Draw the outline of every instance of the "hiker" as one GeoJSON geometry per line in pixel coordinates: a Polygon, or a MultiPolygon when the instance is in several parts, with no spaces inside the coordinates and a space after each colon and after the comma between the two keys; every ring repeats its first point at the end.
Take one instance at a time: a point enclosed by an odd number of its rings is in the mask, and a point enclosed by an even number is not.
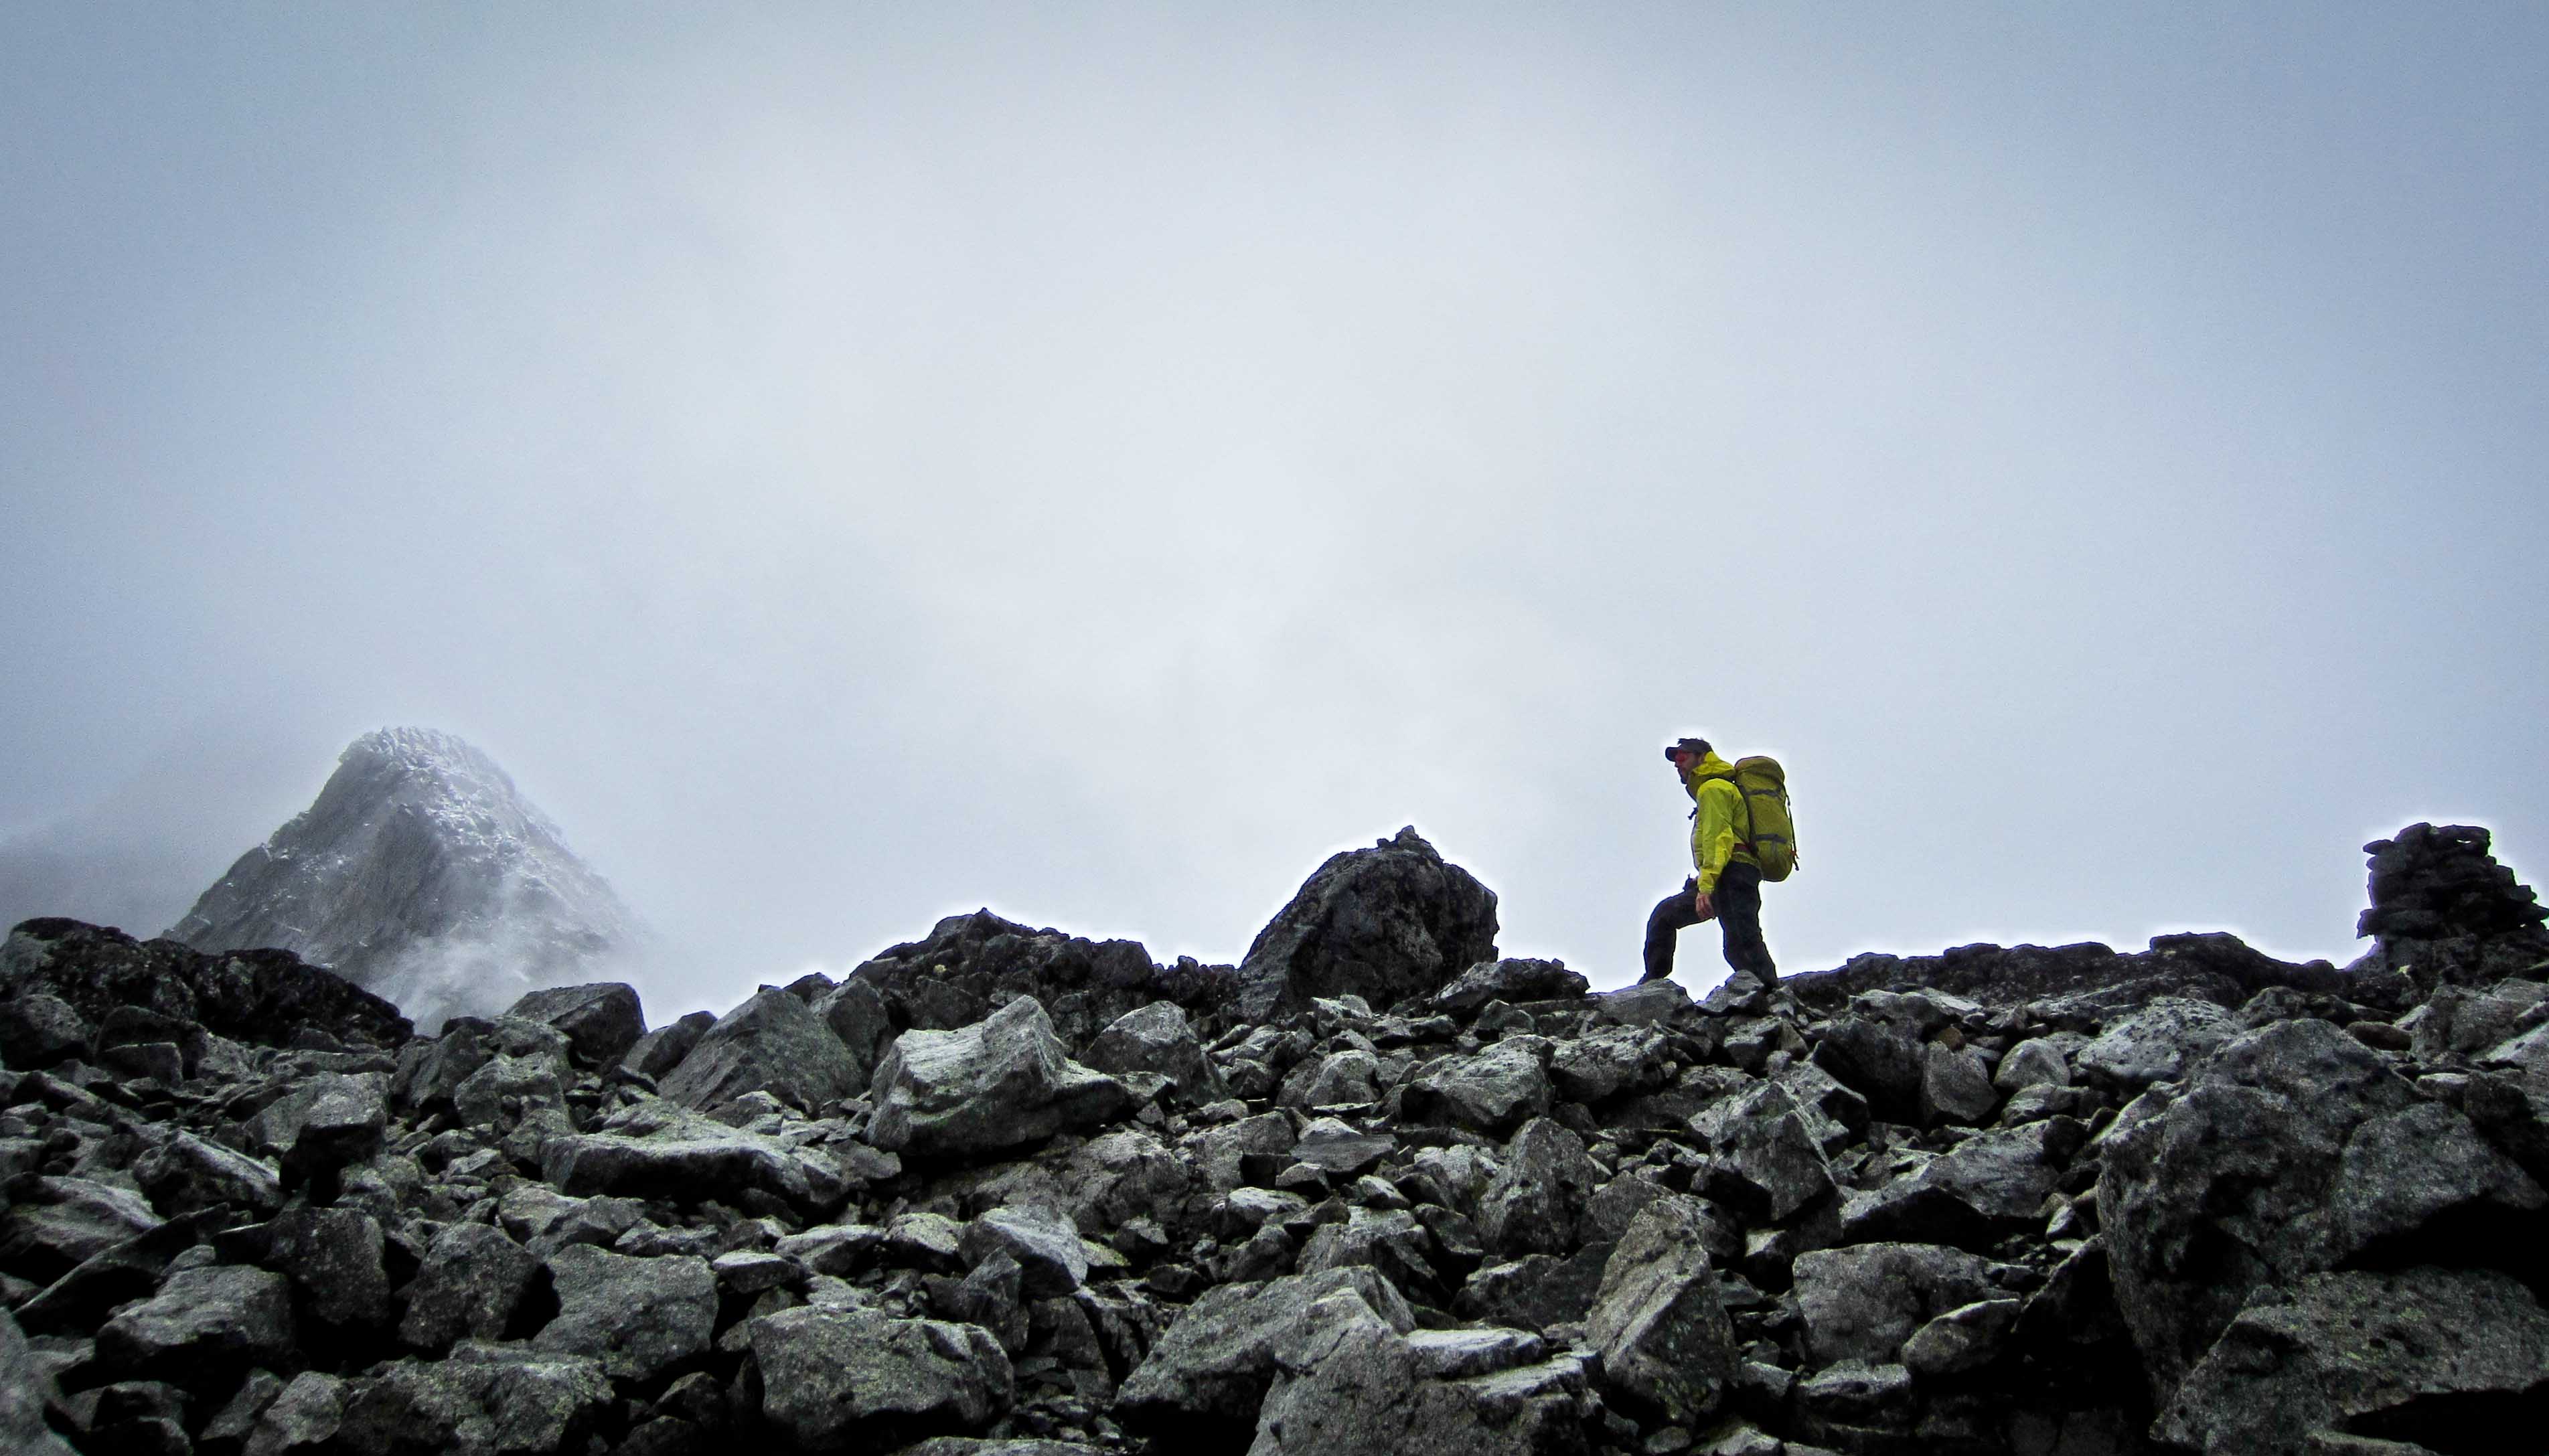
{"type": "Polygon", "coordinates": [[[1663,752],[1694,803],[1692,845],[1696,874],[1654,907],[1646,926],[1644,982],[1671,975],[1678,932],[1714,918],[1721,923],[1725,960],[1737,973],[1750,973],[1767,985],[1778,977],[1760,929],[1761,883],[1786,877],[1794,863],[1793,831],[1787,816],[1783,773],[1768,759],[1746,759],[1739,767],[1717,756],[1708,740],[1684,737],[1663,752]]]}

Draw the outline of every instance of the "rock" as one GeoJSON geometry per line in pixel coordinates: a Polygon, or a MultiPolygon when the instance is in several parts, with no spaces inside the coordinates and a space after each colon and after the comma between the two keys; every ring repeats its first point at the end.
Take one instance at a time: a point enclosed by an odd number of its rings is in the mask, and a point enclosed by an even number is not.
{"type": "Polygon", "coordinates": [[[322,1074],[311,1078],[261,1112],[245,1126],[245,1134],[252,1148],[278,1157],[287,1187],[308,1183],[327,1188],[344,1166],[369,1159],[380,1152],[389,1116],[386,1075],[374,1072],[322,1074]]]}
{"type": "Polygon", "coordinates": [[[896,1217],[885,1228],[884,1248],[889,1258],[901,1266],[945,1270],[960,1266],[964,1227],[938,1214],[908,1213],[896,1217]]]}
{"type": "Polygon", "coordinates": [[[1366,1107],[1380,1100],[1384,1068],[1375,1054],[1359,1048],[1350,1049],[1302,1063],[1286,1078],[1276,1100],[1280,1106],[1301,1108],[1366,1107]]]}
{"type": "Polygon", "coordinates": [[[139,942],[120,931],[56,917],[21,922],[0,946],[0,988],[15,1000],[36,993],[59,998],[93,1026],[125,1008],[142,1009],[196,1025],[223,1039],[268,1046],[283,1045],[304,1032],[317,1032],[335,1044],[358,1046],[398,1046],[414,1030],[396,1006],[286,951],[265,949],[207,956],[169,939],[139,942]]]}
{"type": "Polygon", "coordinates": [[[205,1234],[232,1218],[227,1210],[217,1209],[171,1219],[89,1257],[17,1308],[16,1316],[24,1330],[41,1335],[69,1330],[92,1330],[114,1308],[154,1293],[172,1262],[195,1246],[205,1234]]]}
{"type": "Polygon", "coordinates": [[[47,1408],[59,1398],[51,1376],[37,1362],[22,1331],[6,1311],[0,1311],[0,1449],[22,1456],[78,1456],[48,1429],[46,1418],[47,1408]]]}
{"type": "Polygon", "coordinates": [[[2532,1402],[2549,1358],[2549,1316],[2520,1284],[2500,1272],[2422,1267],[2395,1272],[2323,1273],[2304,1276],[2287,1289],[2263,1292],[2231,1320],[2216,1345],[2193,1367],[2154,1425],[2153,1434],[2192,1450],[2245,1456],[2294,1456],[2328,1451],[2517,1449],[2530,1443],[2502,1422],[2532,1402]]]}
{"type": "Polygon", "coordinates": [[[1910,1032],[1875,1016],[1854,1013],[1834,1020],[1814,1049],[1813,1062],[1845,1086],[1864,1097],[1873,1115],[1883,1121],[1917,1124],[1922,1121],[1921,1090],[1927,1059],[1920,1043],[1910,1032]]]}
{"type": "Polygon", "coordinates": [[[1993,1084],[2002,1093],[2014,1093],[2026,1087],[2039,1085],[2068,1086],[2071,1080],[2068,1062],[2061,1046],[2050,1038],[2036,1038],[2022,1043],[2010,1048],[1994,1071],[1993,1084]]]}
{"type": "Polygon", "coordinates": [[[279,1170],[273,1165],[180,1130],[137,1160],[133,1170],[135,1180],[161,1215],[172,1216],[227,1205],[251,1218],[269,1215],[281,1207],[284,1197],[279,1170]]]}
{"type": "Polygon", "coordinates": [[[1664,1423],[1688,1426],[1716,1412],[1739,1360],[1735,1339],[1705,1248],[1708,1218],[1694,1200],[1669,1196],[1649,1203],[1632,1223],[1611,1256],[1585,1324],[1586,1336],[1601,1355],[1605,1382],[1625,1403],[1664,1423]]]}
{"type": "Polygon", "coordinates": [[[1013,1368],[993,1336],[976,1325],[919,1320],[898,1320],[871,1311],[805,1307],[757,1318],[749,1322],[750,1345],[762,1376],[762,1416],[785,1437],[805,1450],[833,1449],[859,1438],[888,1442],[937,1430],[981,1429],[1007,1410],[1013,1398],[1013,1368]]]}
{"type": "Polygon", "coordinates": [[[1054,1171],[1061,1186],[1061,1206],[1084,1236],[1101,1238],[1130,1221],[1181,1206],[1196,1179],[1187,1162],[1146,1130],[1127,1128],[1107,1132],[1069,1153],[1054,1171]]]}
{"type": "Polygon", "coordinates": [[[1652,1091],[1665,1084],[1669,1056],[1663,1036],[1651,1025],[1601,1027],[1557,1045],[1548,1069],[1558,1096],[1594,1107],[1620,1096],[1652,1091]]]}
{"type": "Polygon", "coordinates": [[[1936,1380],[1980,1368],[1996,1358],[2022,1311],[2021,1302],[2015,1299],[1989,1299],[1958,1307],[1935,1318],[1918,1329],[1901,1347],[1901,1362],[1916,1380],[1936,1380]]]}
{"type": "Polygon", "coordinates": [[[1464,968],[1495,958],[1495,896],[1465,871],[1445,862],[1411,827],[1370,849],[1342,853],[1323,864],[1252,944],[1238,970],[1240,1016],[1260,1022],[1306,1008],[1313,999],[1355,994],[1376,1008],[1439,992],[1464,968]]]}
{"type": "Polygon", "coordinates": [[[2480,1137],[2460,1113],[2422,1098],[2377,1053],[2325,1021],[2306,1020],[2274,1024],[2226,1042],[2173,1100],[2146,1094],[2107,1137],[2100,1200],[2119,1304],[2156,1383],[2170,1391],[2260,1286],[2288,1283],[2358,1257],[2384,1257],[2418,1238],[2448,1242],[2502,1239],[2540,1202],[2540,1188],[2480,1137]]]}
{"type": "Polygon", "coordinates": [[[1319,1118],[1307,1124],[1289,1150],[1290,1158],[1340,1180],[1353,1177],[1377,1164],[1396,1149],[1396,1140],[1388,1131],[1364,1132],[1336,1118],[1319,1118]]]}
{"type": "Polygon", "coordinates": [[[1794,1261],[1796,1297],[1804,1323],[1806,1350],[1817,1365],[1848,1360],[1876,1363],[1895,1363],[1911,1334],[1936,1317],[1995,1296],[1983,1259],[1949,1247],[1904,1243],[1869,1243],[1801,1253],[1794,1261]]]}
{"type": "Polygon", "coordinates": [[[440,1351],[461,1339],[492,1341],[503,1338],[521,1300],[543,1268],[542,1261],[497,1228],[476,1224],[450,1224],[435,1235],[415,1278],[406,1291],[406,1310],[399,1328],[400,1339],[415,1349],[440,1351]]]}
{"type": "Polygon", "coordinates": [[[1432,1299],[1437,1279],[1429,1261],[1434,1242],[1412,1214],[1404,1210],[1358,1207],[1350,1210],[1346,1222],[1321,1225],[1299,1251],[1298,1273],[1308,1275],[1343,1267],[1367,1265],[1381,1271],[1393,1285],[1432,1299]]]}
{"type": "Polygon", "coordinates": [[[957,1253],[970,1266],[997,1252],[1015,1260],[1022,1272],[1026,1297],[1038,1299],[1071,1294],[1086,1281],[1089,1265],[1086,1249],[1074,1226],[1065,1219],[1032,1207],[1006,1206],[989,1211],[967,1226],[957,1253]]]}
{"type": "Polygon", "coordinates": [[[1216,1094],[1220,1085],[1182,1009],[1171,1002],[1158,1001],[1129,1012],[1114,1021],[1089,1044],[1084,1060],[1088,1067],[1111,1074],[1145,1072],[1166,1076],[1183,1097],[1200,1100],[1216,1094]]]}
{"type": "Polygon", "coordinates": [[[1785,1084],[1770,1082],[1757,1084],[1690,1120],[1695,1142],[1709,1155],[1703,1174],[1707,1194],[1757,1221],[1784,1223],[1837,1188],[1807,1115],[1785,1084]]]}
{"type": "Polygon", "coordinates": [[[314,1371],[295,1376],[256,1415],[245,1444],[245,1456],[284,1456],[288,1453],[323,1450],[335,1436],[343,1421],[347,1383],[342,1377],[314,1371]]]}
{"type": "Polygon", "coordinates": [[[545,1353],[593,1357],[615,1380],[652,1381],[708,1353],[717,1312],[717,1283],[707,1260],[695,1257],[632,1258],[588,1246],[563,1248],[545,1260],[559,1301],[559,1312],[533,1338],[531,1347],[545,1353]]]}
{"type": "Polygon", "coordinates": [[[1874,1191],[1851,1195],[1841,1206],[1841,1234],[1846,1241],[1899,1240],[1951,1243],[1978,1249],[2011,1232],[2042,1224],[2042,1206],[2087,1136],[2080,1123],[2059,1118],[1974,1134],[1918,1169],[1874,1191]]]}
{"type": "Polygon", "coordinates": [[[1590,988],[1587,979],[1556,959],[1509,957],[1473,963],[1433,996],[1433,1009],[1453,1015],[1469,1015],[1495,1000],[1511,1003],[1583,997],[1590,988]]]}
{"type": "Polygon", "coordinates": [[[1322,1330],[1355,1319],[1370,1318],[1401,1333],[1414,1326],[1414,1316],[1396,1290],[1375,1271],[1363,1265],[1252,1284],[1228,1284],[1209,1289],[1171,1324],[1121,1386],[1113,1408],[1118,1418],[1158,1439],[1208,1439],[1252,1428],[1276,1368],[1276,1347],[1315,1339],[1322,1330]],[[1343,1293],[1362,1307],[1360,1314],[1328,1298],[1343,1293]]]}
{"type": "Polygon", "coordinates": [[[38,1177],[10,1188],[8,1206],[0,1211],[0,1270],[45,1284],[59,1278],[83,1262],[158,1226],[162,1222],[137,1192],[79,1177],[38,1177]]]}
{"type": "Polygon", "coordinates": [[[1519,1259],[1484,1265],[1471,1273],[1456,1299],[1454,1309],[1462,1318],[1491,1324],[1547,1331],[1558,1325],[1584,1321],[1598,1293],[1614,1243],[1591,1243],[1569,1255],[1530,1254],[1519,1259]]]}
{"type": "Polygon", "coordinates": [[[2203,1001],[2164,997],[2131,1014],[2081,1048],[2074,1061],[2083,1073],[2130,1093],[2158,1080],[2175,1080],[2238,1030],[2227,1012],[2203,1001]]]}
{"type": "Polygon", "coordinates": [[[1587,1156],[1581,1138],[1553,1120],[1539,1118],[1525,1125],[1506,1147],[1501,1168],[1479,1197],[1477,1226],[1488,1247],[1509,1254],[1569,1252],[1576,1246],[1578,1222],[1591,1195],[1606,1179],[1602,1169],[1587,1156]]]}
{"type": "Polygon", "coordinates": [[[21,1069],[44,1069],[86,1053],[91,1032],[89,1024],[68,1002],[40,990],[26,990],[0,1003],[0,1064],[21,1069]]]}
{"type": "Polygon", "coordinates": [[[1208,1187],[1216,1194],[1225,1194],[1245,1182],[1243,1162],[1250,1157],[1270,1158],[1291,1152],[1298,1138],[1292,1118],[1278,1112],[1268,1112],[1190,1134],[1180,1144],[1192,1158],[1208,1187]]]}
{"type": "Polygon", "coordinates": [[[383,1229],[371,1216],[351,1209],[303,1207],[288,1209],[265,1226],[261,1263],[292,1281],[297,1312],[322,1325],[335,1329],[360,1328],[386,1323],[391,1315],[391,1286],[385,1263],[383,1229]]]}
{"type": "Polygon", "coordinates": [[[812,1113],[863,1090],[851,1055],[823,1020],[802,1000],[782,989],[761,992],[717,1021],[661,1083],[664,1098],[704,1112],[758,1090],[812,1113]]]}
{"type": "Polygon", "coordinates": [[[162,1379],[200,1393],[229,1390],[252,1366],[289,1365],[295,1357],[290,1286],[284,1277],[265,1270],[238,1266],[204,1266],[172,1274],[154,1297],[124,1309],[98,1329],[97,1356],[101,1368],[127,1378],[162,1379]]]}
{"type": "Polygon", "coordinates": [[[925,1158],[979,1154],[1042,1140],[1060,1132],[1099,1126],[1131,1113],[1134,1099],[1122,1082],[1068,1059],[1041,1004],[1020,996],[978,1025],[951,1032],[910,1031],[897,1038],[877,1069],[874,1094],[878,1105],[868,1138],[880,1148],[925,1158]]]}
{"type": "Polygon", "coordinates": [[[665,1104],[640,1104],[604,1125],[610,1131],[551,1138],[542,1145],[541,1164],[544,1179],[565,1193],[581,1196],[600,1194],[690,1202],[728,1198],[737,1189],[755,1189],[811,1213],[838,1208],[849,1192],[839,1166],[816,1152],[708,1120],[665,1104]]]}
{"type": "Polygon", "coordinates": [[[1468,1376],[1442,1379],[1427,1368],[1441,1346],[1402,1336],[1377,1321],[1352,1327],[1305,1368],[1288,1374],[1265,1403],[1249,1456],[1359,1456],[1379,1451],[1418,1456],[1569,1456],[1585,1450],[1578,1408],[1585,1394],[1584,1368],[1574,1360],[1545,1362],[1468,1376]]]}
{"type": "Polygon", "coordinates": [[[1600,1020],[1616,1025],[1663,1025],[1671,1023],[1695,1008],[1687,991],[1670,979],[1658,979],[1588,997],[1588,1006],[1600,1020]]]}
{"type": "Polygon", "coordinates": [[[608,1067],[617,1063],[646,1032],[640,999],[633,987],[620,983],[604,982],[536,990],[520,997],[504,1015],[551,1025],[566,1037],[577,1064],[590,1068],[608,1067]]]}
{"type": "Polygon", "coordinates": [[[601,1421],[611,1399],[611,1383],[597,1360],[505,1347],[462,1344],[443,1360],[427,1362],[412,1357],[381,1366],[373,1377],[346,1383],[334,1448],[356,1456],[398,1456],[428,1451],[459,1456],[556,1456],[584,1451],[586,1438],[601,1421]]]}
{"type": "Polygon", "coordinates": [[[701,1011],[687,1014],[673,1023],[646,1033],[634,1042],[619,1061],[622,1068],[658,1081],[673,1071],[715,1024],[716,1019],[711,1013],[701,1011]]]}
{"type": "Polygon", "coordinates": [[[2000,1099],[1991,1079],[1991,1068],[1971,1049],[1952,1049],[1935,1042],[1925,1046],[1920,1101],[1924,1122],[1931,1125],[1945,1123],[1976,1125],[1988,1121],[2000,1099]]]}
{"type": "Polygon", "coordinates": [[[1400,1117],[1408,1122],[1461,1125],[1494,1136],[1503,1136],[1525,1121],[1548,1112],[1553,1091],[1545,1067],[1551,1045],[1539,1037],[1514,1037],[1474,1054],[1442,1058],[1411,1077],[1401,1091],[1400,1117]]]}

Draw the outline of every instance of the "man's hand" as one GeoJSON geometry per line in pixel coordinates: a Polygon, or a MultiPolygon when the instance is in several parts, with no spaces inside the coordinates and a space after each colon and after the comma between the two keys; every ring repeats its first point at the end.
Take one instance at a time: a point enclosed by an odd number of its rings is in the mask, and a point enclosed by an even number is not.
{"type": "Polygon", "coordinates": [[[1693,901],[1694,910],[1701,923],[1715,918],[1716,912],[1710,891],[1695,889],[1693,901]]]}

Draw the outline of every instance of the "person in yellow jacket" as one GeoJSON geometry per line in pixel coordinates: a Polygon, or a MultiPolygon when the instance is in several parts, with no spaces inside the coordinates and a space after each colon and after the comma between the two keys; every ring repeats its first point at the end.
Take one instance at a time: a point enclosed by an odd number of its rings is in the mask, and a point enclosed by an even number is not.
{"type": "Polygon", "coordinates": [[[1671,975],[1679,931],[1715,918],[1721,924],[1725,959],[1736,972],[1749,972],[1766,984],[1775,982],[1778,973],[1759,927],[1761,868],[1743,837],[1747,817],[1743,795],[1732,779],[1733,766],[1717,755],[1706,739],[1684,738],[1665,749],[1665,756],[1694,804],[1692,850],[1696,872],[1679,891],[1658,903],[1649,917],[1644,948],[1645,981],[1671,975]]]}

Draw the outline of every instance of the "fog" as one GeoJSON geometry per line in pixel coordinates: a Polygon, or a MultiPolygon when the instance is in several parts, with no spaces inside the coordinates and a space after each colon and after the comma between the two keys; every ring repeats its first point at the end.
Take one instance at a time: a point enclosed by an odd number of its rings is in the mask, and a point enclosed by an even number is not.
{"type": "MultiPolygon", "coordinates": [[[[1605,986],[1633,978],[1645,910],[1688,872],[1687,820],[1658,747],[1684,732],[1788,764],[1804,864],[1763,914],[1783,970],[1823,968],[1856,952],[2230,929],[2283,956],[2352,957],[2366,840],[2416,819],[2485,823],[2525,877],[2549,875],[2544,542],[2549,542],[2549,11],[2454,8],[1290,7],[7,7],[0,38],[0,827],[214,874],[315,793],[346,739],[383,723],[442,726],[486,748],[674,950],[643,984],[656,1017],[863,956],[970,908],[1229,961],[1323,857],[1412,824],[1499,893],[1507,954],[1558,955],[1605,986]]],[[[1699,930],[1683,979],[1723,973],[1699,930]]]]}

